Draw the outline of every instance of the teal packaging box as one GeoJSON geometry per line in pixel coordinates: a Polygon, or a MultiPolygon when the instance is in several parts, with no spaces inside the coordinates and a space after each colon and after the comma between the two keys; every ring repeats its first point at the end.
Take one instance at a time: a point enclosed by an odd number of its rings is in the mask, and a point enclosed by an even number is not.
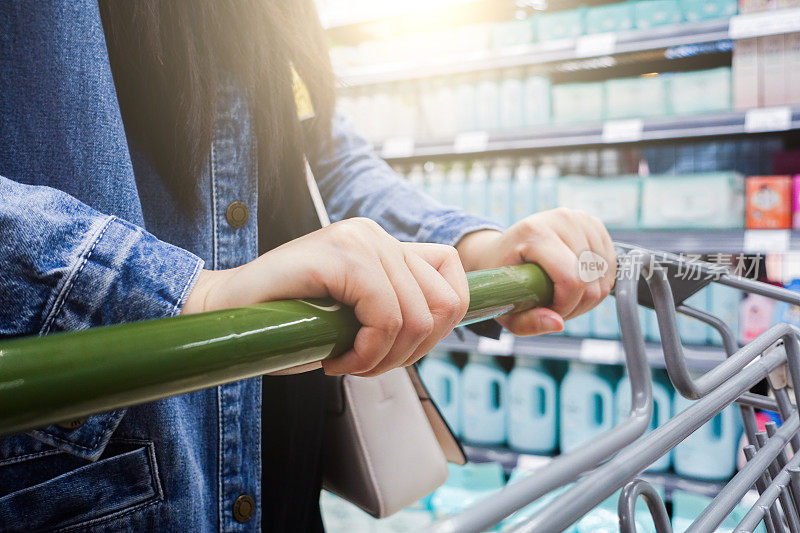
{"type": "Polygon", "coordinates": [[[635,27],[639,30],[649,29],[655,27],[672,25],[681,23],[683,19],[681,8],[678,0],[642,0],[635,2],[634,13],[634,21],[635,27]]]}
{"type": "Polygon", "coordinates": [[[552,96],[553,118],[555,123],[564,124],[587,122],[599,122],[605,118],[604,107],[604,84],[600,82],[593,82],[589,83],[575,83],[555,85],[552,89],[552,96]]]}
{"type": "Polygon", "coordinates": [[[586,34],[606,33],[610,32],[627,31],[634,28],[634,14],[635,8],[633,3],[629,2],[624,2],[620,3],[593,7],[589,8],[586,14],[585,30],[586,34]]]}
{"type": "Polygon", "coordinates": [[[732,90],[731,71],[730,67],[721,67],[715,69],[675,73],[668,78],[671,110],[675,115],[698,114],[732,110],[732,90]]]}
{"type": "Polygon", "coordinates": [[[650,76],[646,77],[613,79],[605,81],[605,119],[618,119],[659,116],[667,115],[669,110],[666,79],[661,76],[650,76]]]}
{"type": "Polygon", "coordinates": [[[680,0],[684,20],[689,23],[728,17],[737,14],[738,10],[738,0],[680,0]]]}
{"type": "Polygon", "coordinates": [[[536,31],[539,41],[545,41],[561,39],[575,38],[585,34],[585,22],[586,8],[578,8],[576,9],[535,15],[536,25],[536,31]]]}

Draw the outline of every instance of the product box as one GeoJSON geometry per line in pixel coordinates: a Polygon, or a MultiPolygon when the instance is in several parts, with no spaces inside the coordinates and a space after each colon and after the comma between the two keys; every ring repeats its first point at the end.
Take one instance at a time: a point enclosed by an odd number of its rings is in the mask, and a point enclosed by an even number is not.
{"type": "Polygon", "coordinates": [[[760,87],[759,69],[758,38],[735,40],[732,60],[732,71],[734,107],[738,111],[760,106],[760,102],[759,85],[760,87]]]}
{"type": "Polygon", "coordinates": [[[569,176],[560,179],[558,185],[558,206],[582,210],[601,219],[609,228],[618,229],[633,229],[638,226],[639,214],[641,180],[638,176],[611,178],[590,178],[579,176],[569,176]]]}
{"type": "Polygon", "coordinates": [[[523,123],[525,127],[532,127],[549,124],[551,120],[551,86],[549,78],[545,76],[539,75],[531,68],[527,73],[523,83],[523,123]]]}
{"type": "Polygon", "coordinates": [[[697,22],[731,16],[737,14],[738,10],[738,4],[737,0],[682,0],[680,1],[684,19],[687,22],[697,22]]]}
{"type": "Polygon", "coordinates": [[[793,215],[792,222],[792,229],[800,229],[800,175],[795,175],[793,178],[792,203],[792,211],[793,215]]]}
{"type": "Polygon", "coordinates": [[[753,176],[746,179],[746,228],[751,229],[790,229],[792,224],[792,180],[791,176],[753,176]]]}
{"type": "Polygon", "coordinates": [[[676,115],[689,114],[697,114],[730,110],[732,106],[731,89],[731,70],[728,66],[715,69],[674,73],[669,79],[671,111],[676,115]]]}
{"type": "Polygon", "coordinates": [[[784,35],[772,35],[758,38],[760,94],[762,106],[772,106],[783,105],[787,102],[785,62],[785,52],[784,35]]]}
{"type": "Polygon", "coordinates": [[[668,114],[667,99],[667,88],[666,79],[659,76],[649,76],[647,77],[615,79],[605,81],[605,95],[606,99],[605,112],[606,119],[620,119],[636,117],[664,116],[668,114]]]}
{"type": "Polygon", "coordinates": [[[622,2],[613,4],[591,7],[586,11],[585,26],[585,30],[586,34],[591,34],[624,31],[633,29],[634,25],[634,17],[635,7],[633,3],[629,2],[622,2]]]}
{"type": "Polygon", "coordinates": [[[636,28],[640,30],[661,26],[679,24],[682,20],[682,14],[680,6],[677,0],[641,0],[635,3],[634,12],[634,23],[636,28]]]}
{"type": "Polygon", "coordinates": [[[641,218],[640,223],[641,227],[649,229],[741,229],[744,225],[744,179],[740,174],[733,172],[718,172],[679,176],[651,176],[642,180],[641,218]]]}
{"type": "Polygon", "coordinates": [[[785,92],[786,104],[791,105],[796,105],[800,104],[800,33],[792,33],[784,35],[784,62],[785,66],[784,70],[786,82],[785,92]]]}
{"type": "Polygon", "coordinates": [[[579,8],[577,9],[539,14],[534,17],[536,21],[536,30],[539,41],[545,41],[563,39],[575,38],[585,34],[585,22],[586,8],[579,8]]]}
{"type": "Polygon", "coordinates": [[[563,124],[585,122],[598,122],[604,120],[604,84],[600,81],[590,83],[577,83],[554,85],[552,91],[553,118],[555,122],[563,124]]]}

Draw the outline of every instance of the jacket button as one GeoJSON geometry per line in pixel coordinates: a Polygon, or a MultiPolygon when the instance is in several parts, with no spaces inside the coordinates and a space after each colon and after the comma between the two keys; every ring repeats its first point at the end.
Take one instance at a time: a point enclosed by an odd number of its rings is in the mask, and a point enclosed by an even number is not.
{"type": "Polygon", "coordinates": [[[63,421],[55,424],[57,427],[68,430],[73,430],[78,428],[82,426],[86,422],[87,418],[78,418],[76,419],[67,421],[63,421]]]}
{"type": "Polygon", "coordinates": [[[228,207],[226,211],[226,219],[230,226],[236,229],[243,227],[247,222],[249,218],[249,210],[245,203],[240,201],[233,201],[228,207]]]}
{"type": "Polygon", "coordinates": [[[255,513],[255,503],[252,497],[248,495],[240,495],[235,501],[233,507],[233,514],[236,521],[242,523],[249,521],[255,513]]]}

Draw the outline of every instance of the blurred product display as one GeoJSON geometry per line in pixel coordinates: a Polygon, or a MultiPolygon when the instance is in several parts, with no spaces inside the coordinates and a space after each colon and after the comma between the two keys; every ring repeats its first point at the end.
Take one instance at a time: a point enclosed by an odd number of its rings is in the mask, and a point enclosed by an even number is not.
{"type": "MultiPolygon", "coordinates": [[[[332,42],[331,57],[340,82],[338,106],[397,172],[438,200],[510,226],[532,213],[558,207],[583,210],[603,220],[615,239],[699,257],[730,266],[739,273],[800,291],[800,67],[800,30],[785,21],[800,20],[800,0],[671,0],[514,2],[510,0],[455,0],[394,2],[318,0],[332,42]]],[[[449,481],[430,496],[388,520],[376,521],[329,493],[321,498],[327,531],[420,531],[437,519],[454,514],[546,464],[553,456],[578,448],[627,417],[631,404],[631,384],[624,372],[615,299],[612,294],[592,311],[567,321],[564,333],[517,340],[497,352],[473,334],[454,333],[420,362],[420,375],[449,426],[463,441],[471,463],[452,467],[449,481]]],[[[642,474],[666,500],[674,532],[684,531],[736,470],[742,429],[737,409],[727,408],[642,474]]],[[[800,326],[800,308],[715,283],[690,297],[685,305],[722,317],[740,343],[747,343],[779,321],[800,326]]],[[[652,431],[692,404],[673,389],[665,370],[655,311],[641,307],[640,320],[654,377],[652,431]]],[[[725,357],[719,332],[693,318],[679,316],[678,331],[697,370],[708,370],[725,357]]],[[[570,532],[618,531],[616,494],[574,524],[570,532]]],[[[512,515],[494,530],[507,531],[519,526],[564,490],[558,489],[512,515]]],[[[731,532],[753,501],[737,506],[718,530],[731,532]]],[[[651,519],[645,511],[636,515],[637,531],[656,532],[651,519]]],[[[777,413],[759,410],[757,417],[781,422],[777,413]]]]}

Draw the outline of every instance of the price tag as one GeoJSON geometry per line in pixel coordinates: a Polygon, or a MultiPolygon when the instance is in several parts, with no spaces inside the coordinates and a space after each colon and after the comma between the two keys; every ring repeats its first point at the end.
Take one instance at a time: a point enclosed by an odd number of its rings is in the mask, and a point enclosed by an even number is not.
{"type": "Polygon", "coordinates": [[[454,151],[457,153],[474,153],[486,151],[488,144],[489,136],[486,131],[477,131],[473,132],[466,132],[458,134],[455,138],[454,143],[454,151]]]}
{"type": "Polygon", "coordinates": [[[745,131],[750,132],[784,131],[790,129],[792,121],[792,115],[791,108],[784,106],[779,107],[775,107],[752,109],[747,111],[745,117],[745,131]]]}
{"type": "Polygon", "coordinates": [[[581,58],[606,55],[610,55],[614,53],[617,37],[615,33],[602,33],[583,36],[577,39],[575,49],[575,56],[581,58]]]}
{"type": "Polygon", "coordinates": [[[643,119],[630,119],[628,120],[615,120],[605,122],[603,126],[602,139],[604,143],[629,142],[634,142],[642,139],[643,129],[643,119]]]}
{"type": "Polygon", "coordinates": [[[414,154],[414,139],[410,137],[397,137],[387,139],[382,143],[381,156],[388,159],[410,157],[414,154]]]}
{"type": "Polygon", "coordinates": [[[489,355],[498,355],[505,356],[513,354],[515,338],[514,335],[505,331],[500,334],[499,339],[495,339],[484,337],[479,338],[477,349],[479,353],[489,355]]]}
{"type": "Polygon", "coordinates": [[[528,472],[536,470],[547,465],[552,461],[552,457],[526,454],[519,454],[517,459],[516,468],[523,471],[528,472]]]}
{"type": "Polygon", "coordinates": [[[784,252],[789,249],[791,234],[791,230],[747,230],[744,232],[743,245],[743,251],[746,253],[775,253],[784,252]]]}
{"type": "Polygon", "coordinates": [[[604,364],[615,364],[620,362],[622,358],[622,352],[620,343],[612,340],[592,339],[584,339],[581,343],[579,357],[579,361],[604,364]]]}
{"type": "Polygon", "coordinates": [[[737,15],[730,18],[728,34],[731,39],[740,39],[761,36],[795,32],[800,31],[800,8],[792,8],[737,15]]]}

